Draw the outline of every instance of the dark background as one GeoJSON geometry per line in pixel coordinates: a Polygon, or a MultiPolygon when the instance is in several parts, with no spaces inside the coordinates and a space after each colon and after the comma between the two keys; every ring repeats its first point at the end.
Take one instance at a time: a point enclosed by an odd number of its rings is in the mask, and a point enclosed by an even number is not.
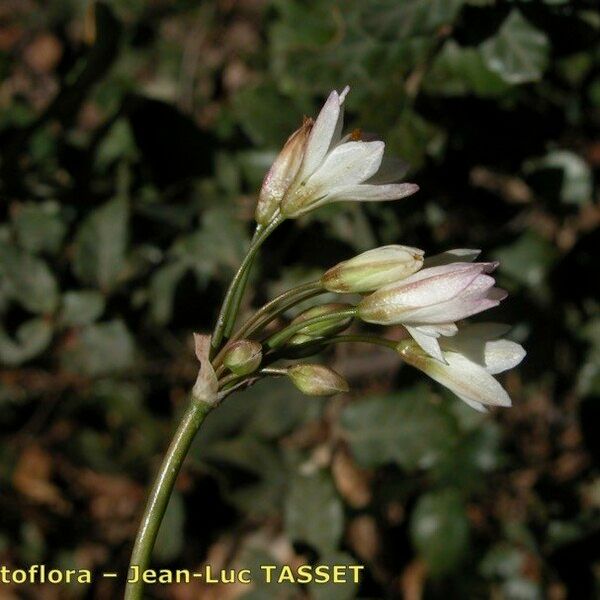
{"type": "MultiPolygon", "coordinates": [[[[224,404],[209,420],[180,477],[155,554],[156,566],[197,568],[207,560],[215,567],[299,562],[365,564],[367,573],[360,586],[152,587],[148,598],[402,598],[587,599],[600,593],[600,485],[599,460],[600,322],[598,315],[598,192],[593,185],[600,166],[600,13],[595,2],[495,2],[483,0],[311,0],[117,1],[87,5],[73,1],[4,0],[0,5],[0,359],[0,563],[14,568],[40,562],[59,567],[124,571],[147,487],[196,374],[190,332],[210,330],[226,285],[247,244],[258,186],[278,147],[305,115],[314,115],[330,89],[353,86],[347,101],[348,126],[382,134],[390,150],[412,165],[407,179],[421,185],[420,193],[398,203],[330,206],[299,222],[287,223],[272,237],[258,263],[244,310],[354,254],[386,242],[415,245],[431,253],[453,247],[481,247],[484,259],[501,259],[498,281],[512,293],[491,318],[515,324],[513,334],[529,351],[524,364],[503,378],[515,406],[482,417],[387,353],[350,345],[322,358],[349,377],[352,393],[326,401],[302,397],[283,381],[263,383],[224,404]]],[[[99,580],[91,587],[0,588],[0,598],[116,598],[119,582],[99,580]]]]}

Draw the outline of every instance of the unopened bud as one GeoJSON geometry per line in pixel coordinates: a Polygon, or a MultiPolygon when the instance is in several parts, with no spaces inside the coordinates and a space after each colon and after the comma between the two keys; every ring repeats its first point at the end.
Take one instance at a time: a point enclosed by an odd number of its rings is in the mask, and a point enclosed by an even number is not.
{"type": "Polygon", "coordinates": [[[330,303],[313,307],[303,312],[292,321],[292,324],[300,323],[314,318],[332,314],[332,319],[316,323],[310,324],[298,331],[297,334],[313,337],[324,337],[334,335],[343,331],[351,324],[353,317],[346,316],[335,318],[334,314],[349,309],[353,306],[346,303],[330,303]]]}
{"type": "Polygon", "coordinates": [[[321,281],[324,287],[329,291],[341,293],[360,293],[374,291],[385,285],[404,279],[419,270],[423,263],[424,252],[417,248],[398,245],[389,245],[370,250],[338,264],[330,269],[322,276],[321,281]]]}
{"type": "Polygon", "coordinates": [[[259,366],[262,360],[262,348],[259,343],[251,340],[240,340],[231,344],[224,358],[223,363],[230,371],[236,375],[245,375],[254,372],[259,366]]]}
{"type": "Polygon", "coordinates": [[[348,392],[349,388],[348,384],[345,379],[333,370],[322,365],[314,364],[299,364],[288,368],[287,374],[292,382],[302,393],[312,396],[329,396],[344,392],[348,392]]]}
{"type": "Polygon", "coordinates": [[[303,124],[288,139],[265,177],[260,191],[259,198],[254,217],[259,225],[267,225],[272,219],[280,205],[283,197],[300,169],[308,137],[313,125],[313,119],[305,118],[303,124]]]}

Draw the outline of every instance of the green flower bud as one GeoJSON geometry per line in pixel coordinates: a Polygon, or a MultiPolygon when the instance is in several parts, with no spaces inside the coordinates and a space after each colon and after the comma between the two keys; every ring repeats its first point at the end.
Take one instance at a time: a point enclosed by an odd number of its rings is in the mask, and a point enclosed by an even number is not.
{"type": "Polygon", "coordinates": [[[224,357],[223,363],[230,371],[236,375],[245,375],[254,372],[259,366],[262,360],[262,346],[258,342],[250,340],[240,340],[231,344],[224,357]]]}
{"type": "Polygon", "coordinates": [[[321,281],[324,287],[329,291],[341,293],[362,293],[376,290],[385,285],[404,279],[419,270],[423,264],[423,251],[416,248],[398,245],[389,245],[370,250],[346,261],[340,263],[330,269],[322,276],[321,281]]]}
{"type": "Polygon", "coordinates": [[[288,368],[287,374],[292,382],[302,393],[312,396],[330,396],[339,393],[349,391],[349,386],[345,379],[333,370],[322,365],[314,364],[299,364],[288,368]]]}
{"type": "MultiPolygon", "coordinates": [[[[304,328],[300,329],[294,337],[301,335],[313,337],[324,337],[334,335],[343,331],[351,324],[353,317],[332,318],[331,321],[326,321],[309,325],[304,328]]],[[[322,305],[313,307],[303,312],[292,321],[292,324],[300,323],[316,317],[338,312],[351,308],[352,305],[345,303],[329,303],[322,305]]]]}

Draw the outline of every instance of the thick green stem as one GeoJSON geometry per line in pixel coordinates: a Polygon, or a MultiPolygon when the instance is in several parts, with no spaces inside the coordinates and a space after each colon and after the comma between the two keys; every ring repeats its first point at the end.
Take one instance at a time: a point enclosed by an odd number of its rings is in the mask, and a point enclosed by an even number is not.
{"type": "Polygon", "coordinates": [[[226,332],[231,330],[235,321],[245,286],[247,282],[249,270],[256,254],[263,243],[282,221],[282,218],[276,218],[265,227],[257,226],[256,230],[249,249],[233,279],[227,291],[219,314],[212,338],[212,347],[215,351],[220,347],[226,332]]]}
{"type": "Polygon", "coordinates": [[[354,307],[349,309],[328,313],[324,315],[317,316],[307,320],[291,324],[269,338],[265,343],[271,348],[276,348],[281,345],[296,333],[301,330],[314,324],[325,323],[342,319],[349,317],[355,317],[357,309],[354,307]]]}
{"type": "MultiPolygon", "coordinates": [[[[155,541],[178,474],[196,433],[213,406],[206,403],[192,401],[181,421],[164,458],[149,495],[131,557],[130,567],[137,566],[142,571],[148,568],[155,541]]],[[[141,578],[137,583],[128,583],[125,592],[124,600],[143,600],[143,582],[141,578]]]]}

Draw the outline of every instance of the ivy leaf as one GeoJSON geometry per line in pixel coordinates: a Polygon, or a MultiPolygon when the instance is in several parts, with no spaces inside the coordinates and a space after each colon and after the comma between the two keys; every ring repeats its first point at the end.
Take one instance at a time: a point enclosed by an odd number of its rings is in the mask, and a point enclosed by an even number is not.
{"type": "MultiPolygon", "coordinates": [[[[353,581],[352,571],[346,569],[345,576],[346,583],[330,581],[326,583],[321,583],[311,582],[308,587],[314,600],[350,600],[356,597],[356,592],[358,588],[358,584],[353,581]]],[[[358,564],[350,555],[343,553],[336,553],[331,555],[325,556],[319,560],[319,565],[327,565],[333,570],[337,565],[347,567],[358,564]]]]}
{"type": "Polygon", "coordinates": [[[134,359],[135,350],[133,338],[122,321],[116,320],[109,322],[91,325],[83,329],[77,338],[65,349],[62,359],[63,366],[69,370],[92,376],[101,376],[121,371],[132,366],[134,359]]]}
{"type": "Polygon", "coordinates": [[[90,214],[80,227],[75,237],[75,250],[73,262],[73,269],[78,278],[85,284],[98,287],[107,291],[111,290],[117,282],[123,271],[127,241],[129,212],[126,200],[121,197],[110,201],[90,214]]]}
{"type": "Polygon", "coordinates": [[[333,552],[337,547],[343,531],[344,523],[343,508],[332,481],[328,474],[324,472],[317,472],[309,475],[296,472],[292,480],[286,501],[285,514],[286,532],[292,541],[301,541],[310,545],[317,549],[321,555],[333,552]]]}
{"type": "Polygon", "coordinates": [[[544,33],[534,27],[524,18],[519,10],[513,9],[497,31],[496,35],[484,42],[481,46],[482,55],[488,68],[499,75],[506,82],[512,84],[519,84],[539,80],[548,64],[550,47],[548,39],[544,33]]]}
{"type": "Polygon", "coordinates": [[[60,317],[61,323],[66,326],[77,326],[90,324],[97,320],[103,313],[105,306],[104,298],[99,292],[92,290],[67,291],[63,296],[62,301],[62,309],[60,317]]]}
{"type": "Polygon", "coordinates": [[[527,232],[522,235],[513,243],[499,249],[494,253],[495,258],[502,264],[502,273],[510,275],[515,281],[533,288],[537,287],[543,283],[548,272],[555,262],[557,253],[555,247],[545,239],[535,233],[527,232]]]}
{"type": "Polygon", "coordinates": [[[51,271],[43,260],[10,246],[4,246],[0,251],[0,275],[4,280],[4,284],[9,295],[27,310],[37,314],[45,314],[53,312],[59,302],[59,292],[57,283],[51,271]]]}
{"type": "Polygon", "coordinates": [[[364,4],[364,21],[368,31],[379,37],[384,37],[394,39],[398,37],[405,37],[430,34],[443,25],[452,23],[464,3],[464,0],[405,0],[401,2],[394,0],[377,0],[377,2],[364,4]]]}
{"type": "Polygon", "coordinates": [[[498,74],[489,69],[484,60],[480,49],[460,46],[454,40],[450,39],[445,44],[436,57],[424,81],[424,88],[428,93],[449,96],[463,96],[469,94],[474,94],[481,97],[491,97],[498,96],[506,92],[510,87],[498,74]]]}
{"type": "Polygon", "coordinates": [[[20,206],[14,213],[12,220],[18,242],[21,247],[34,254],[46,251],[55,254],[59,249],[66,230],[66,225],[61,219],[59,206],[53,202],[48,202],[43,204],[28,203],[20,206]]]}
{"type": "Polygon", "coordinates": [[[564,203],[569,204],[581,205],[591,202],[593,191],[593,179],[591,170],[586,161],[573,152],[566,150],[555,150],[550,152],[544,157],[527,161],[524,167],[525,173],[532,175],[534,180],[542,180],[541,191],[544,196],[555,197],[564,203]],[[553,173],[557,177],[552,177],[553,173]]]}
{"type": "Polygon", "coordinates": [[[18,365],[38,355],[46,349],[52,338],[53,325],[41,317],[24,322],[17,330],[15,341],[0,326],[0,363],[12,366],[18,365]]]}
{"type": "Polygon", "coordinates": [[[456,434],[456,423],[445,407],[433,405],[429,400],[429,388],[424,385],[418,385],[411,390],[395,395],[371,397],[348,405],[342,413],[341,423],[346,433],[346,437],[355,456],[362,465],[372,467],[394,462],[409,470],[431,466],[450,448],[456,434]]]}
{"type": "Polygon", "coordinates": [[[429,493],[421,496],[411,516],[410,527],[411,538],[415,547],[427,564],[432,575],[437,576],[444,575],[454,570],[462,561],[468,548],[469,524],[464,505],[458,491],[448,489],[441,491],[429,493]]]}

